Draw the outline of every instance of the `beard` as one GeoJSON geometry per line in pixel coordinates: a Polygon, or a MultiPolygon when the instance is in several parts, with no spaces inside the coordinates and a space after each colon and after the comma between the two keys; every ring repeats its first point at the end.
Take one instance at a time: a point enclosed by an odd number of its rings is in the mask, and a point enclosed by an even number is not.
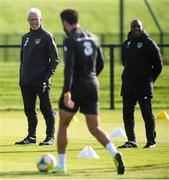
{"type": "Polygon", "coordinates": [[[141,30],[133,31],[135,30],[131,31],[132,35],[132,39],[133,37],[134,39],[138,37],[142,34],[142,31],[141,30]]]}
{"type": "Polygon", "coordinates": [[[64,31],[67,36],[69,35],[68,31],[64,28],[64,31]]]}

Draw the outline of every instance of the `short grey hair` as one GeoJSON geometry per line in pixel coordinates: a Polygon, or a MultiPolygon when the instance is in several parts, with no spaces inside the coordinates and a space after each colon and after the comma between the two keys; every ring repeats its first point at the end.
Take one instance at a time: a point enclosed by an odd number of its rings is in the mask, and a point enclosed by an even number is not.
{"type": "Polygon", "coordinates": [[[36,8],[31,8],[31,9],[27,11],[27,18],[29,18],[30,14],[33,13],[37,14],[39,18],[43,17],[41,15],[41,10],[36,8]]]}

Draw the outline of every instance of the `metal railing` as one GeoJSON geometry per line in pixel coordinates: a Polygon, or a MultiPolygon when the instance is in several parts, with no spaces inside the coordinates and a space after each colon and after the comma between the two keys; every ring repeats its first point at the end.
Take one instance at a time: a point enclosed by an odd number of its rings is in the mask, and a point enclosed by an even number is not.
{"type": "MultiPolygon", "coordinates": [[[[110,71],[109,78],[109,84],[110,96],[109,100],[110,104],[110,108],[113,109],[115,108],[115,94],[114,96],[115,89],[115,85],[114,87],[115,81],[114,83],[115,77],[115,64],[119,64],[121,63],[119,59],[120,59],[120,53],[121,45],[119,44],[105,44],[107,45],[102,45],[103,51],[107,51],[108,56],[106,56],[106,63],[109,63],[109,68],[110,66],[109,73],[110,71]],[[120,50],[118,52],[118,54],[116,50],[120,50]]],[[[166,60],[164,56],[163,58],[165,61],[164,60],[164,64],[168,64],[169,66],[169,44],[159,44],[158,46],[161,48],[168,48],[166,52],[166,60]]],[[[0,50],[5,49],[3,50],[12,49],[19,49],[21,46],[17,44],[9,45],[2,45],[1,43],[0,48],[0,50]]],[[[63,52],[63,45],[57,45],[58,49],[62,50],[62,54],[63,52]]],[[[6,53],[8,53],[7,50],[6,53]]],[[[16,58],[19,59],[19,57],[16,58]]]]}

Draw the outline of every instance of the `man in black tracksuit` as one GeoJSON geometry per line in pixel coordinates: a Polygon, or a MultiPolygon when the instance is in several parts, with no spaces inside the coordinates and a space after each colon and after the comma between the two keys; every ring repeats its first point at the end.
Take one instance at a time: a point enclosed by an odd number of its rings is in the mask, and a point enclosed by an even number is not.
{"type": "Polygon", "coordinates": [[[155,129],[155,122],[154,117],[152,111],[152,105],[151,100],[153,96],[153,89],[154,83],[160,73],[162,69],[162,62],[160,52],[158,47],[156,44],[143,29],[141,21],[137,20],[133,20],[131,23],[131,30],[128,35],[128,39],[123,43],[122,48],[122,62],[124,69],[122,75],[122,83],[121,94],[123,98],[123,118],[126,134],[127,134],[128,142],[118,148],[130,148],[137,147],[135,134],[134,131],[134,111],[137,100],[138,101],[145,124],[147,143],[143,148],[150,148],[155,147],[156,142],[155,141],[156,134],[155,129]]]}
{"type": "Polygon", "coordinates": [[[26,33],[22,38],[22,44],[20,54],[20,62],[21,60],[20,69],[20,86],[22,94],[24,106],[24,110],[27,117],[28,123],[28,136],[24,140],[14,143],[17,144],[36,144],[36,129],[38,121],[36,110],[36,100],[38,95],[40,102],[40,109],[42,113],[46,123],[46,139],[38,145],[50,145],[54,143],[55,121],[50,100],[50,84],[49,79],[54,72],[58,64],[58,54],[56,45],[53,36],[48,32],[42,28],[40,24],[41,18],[41,10],[33,8],[28,11],[28,21],[30,25],[30,32],[26,33]]]}

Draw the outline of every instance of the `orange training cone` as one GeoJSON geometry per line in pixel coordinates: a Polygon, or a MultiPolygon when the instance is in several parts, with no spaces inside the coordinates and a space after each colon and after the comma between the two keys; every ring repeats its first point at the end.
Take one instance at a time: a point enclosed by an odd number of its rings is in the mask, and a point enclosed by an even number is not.
{"type": "Polygon", "coordinates": [[[159,119],[164,119],[169,120],[169,116],[166,111],[163,111],[159,112],[156,118],[159,119]]]}

